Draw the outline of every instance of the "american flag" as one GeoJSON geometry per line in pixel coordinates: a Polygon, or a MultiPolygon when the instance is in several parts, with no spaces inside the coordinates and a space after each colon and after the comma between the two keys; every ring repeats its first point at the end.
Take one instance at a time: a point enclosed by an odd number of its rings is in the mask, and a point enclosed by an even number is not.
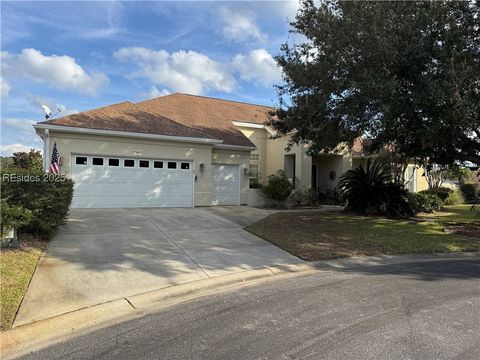
{"type": "Polygon", "coordinates": [[[60,171],[59,167],[60,161],[60,154],[57,148],[56,142],[55,141],[52,153],[50,169],[51,172],[57,175],[60,175],[60,171]]]}

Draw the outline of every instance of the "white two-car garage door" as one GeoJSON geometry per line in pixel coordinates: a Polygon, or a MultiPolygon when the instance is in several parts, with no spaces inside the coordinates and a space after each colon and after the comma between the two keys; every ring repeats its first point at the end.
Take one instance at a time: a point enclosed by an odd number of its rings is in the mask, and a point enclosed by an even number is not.
{"type": "Polygon", "coordinates": [[[106,208],[129,207],[194,207],[194,182],[193,163],[188,161],[153,159],[139,159],[115,157],[82,155],[73,155],[72,160],[72,177],[75,183],[72,207],[77,208],[106,208]]]}
{"type": "Polygon", "coordinates": [[[213,164],[212,167],[212,205],[239,205],[240,201],[240,174],[239,165],[213,164]]]}

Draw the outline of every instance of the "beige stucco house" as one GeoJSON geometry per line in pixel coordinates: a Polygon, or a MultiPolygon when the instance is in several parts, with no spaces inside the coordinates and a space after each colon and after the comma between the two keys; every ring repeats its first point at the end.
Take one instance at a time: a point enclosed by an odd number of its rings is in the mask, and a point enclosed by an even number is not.
{"type": "MultiPolygon", "coordinates": [[[[174,94],[136,103],[124,102],[35,124],[34,128],[44,142],[45,170],[50,166],[49,161],[55,142],[62,157],[60,172],[76,181],[72,207],[182,207],[247,204],[248,200],[250,177],[256,176],[262,181],[279,170],[284,170],[297,187],[315,188],[322,192],[335,188],[338,177],[366,160],[360,149],[343,149],[331,154],[320,154],[313,158],[306,155],[307,145],[293,146],[290,151],[286,151],[289,136],[273,139],[274,131],[264,125],[271,108],[263,106],[183,94],[174,94]]],[[[416,191],[425,188],[423,176],[411,165],[409,189],[416,191]]]]}

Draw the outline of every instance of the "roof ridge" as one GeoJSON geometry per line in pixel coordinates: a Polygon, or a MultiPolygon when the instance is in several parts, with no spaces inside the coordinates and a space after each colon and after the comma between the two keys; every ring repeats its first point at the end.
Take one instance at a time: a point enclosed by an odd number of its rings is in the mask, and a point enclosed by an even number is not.
{"type": "Polygon", "coordinates": [[[108,105],[106,105],[91,109],[70,114],[51,119],[45,120],[37,123],[49,123],[53,122],[57,120],[64,119],[73,116],[81,114],[83,114],[98,110],[115,106],[123,104],[130,104],[136,106],[136,103],[132,103],[131,101],[126,100],[120,102],[108,105]]]}
{"type": "Polygon", "coordinates": [[[162,97],[166,97],[176,95],[181,95],[194,97],[208,99],[225,102],[242,104],[261,107],[272,109],[274,109],[274,107],[265,105],[250,103],[242,101],[232,100],[230,100],[208,96],[191,94],[178,92],[176,92],[171,94],[160,96],[155,98],[142,101],[136,104],[152,101],[162,97]]]}

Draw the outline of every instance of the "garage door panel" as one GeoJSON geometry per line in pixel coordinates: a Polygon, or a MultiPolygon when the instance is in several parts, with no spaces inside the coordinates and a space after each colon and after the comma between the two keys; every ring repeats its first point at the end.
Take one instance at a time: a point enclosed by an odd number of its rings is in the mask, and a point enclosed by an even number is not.
{"type": "Polygon", "coordinates": [[[240,182],[239,169],[239,165],[221,164],[212,164],[212,205],[239,205],[240,182]]]}
{"type": "MultiPolygon", "coordinates": [[[[91,156],[88,156],[87,165],[78,165],[74,162],[72,166],[72,176],[75,183],[72,206],[77,208],[94,207],[108,208],[117,207],[193,207],[193,194],[194,180],[193,167],[191,164],[188,170],[162,169],[154,168],[152,160],[149,168],[139,168],[139,161],[135,161],[134,167],[128,167],[120,166],[116,167],[107,165],[99,166],[92,165],[91,156]]],[[[108,158],[104,156],[104,164],[108,164],[108,158]]],[[[125,158],[118,158],[123,165],[125,158]]],[[[165,163],[172,160],[161,160],[165,163]]]]}

